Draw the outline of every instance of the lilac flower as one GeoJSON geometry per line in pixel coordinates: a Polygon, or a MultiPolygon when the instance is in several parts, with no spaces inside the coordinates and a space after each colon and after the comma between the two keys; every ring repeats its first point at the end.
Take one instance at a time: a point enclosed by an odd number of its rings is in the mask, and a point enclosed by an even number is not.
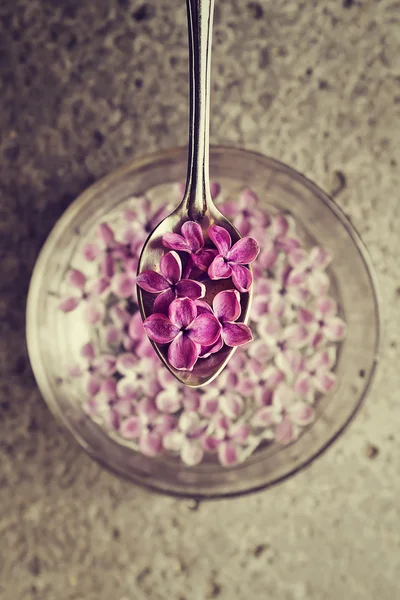
{"type": "Polygon", "coordinates": [[[231,277],[236,288],[242,293],[246,292],[250,289],[252,282],[252,278],[250,270],[245,266],[255,260],[259,252],[259,248],[257,243],[253,238],[247,237],[242,238],[236,242],[233,246],[230,235],[226,229],[216,225],[209,227],[209,236],[217,248],[219,254],[215,257],[208,270],[209,277],[214,280],[219,279],[226,279],[231,277]]]}
{"type": "Polygon", "coordinates": [[[141,235],[145,234],[146,238],[153,230],[168,214],[169,209],[168,205],[164,204],[154,212],[154,203],[146,196],[134,198],[132,205],[135,208],[126,208],[124,211],[124,220],[130,223],[133,228],[141,235]]]}
{"type": "Polygon", "coordinates": [[[159,359],[146,334],[140,312],[137,310],[129,320],[128,327],[128,335],[129,343],[124,343],[125,349],[130,352],[134,351],[139,358],[148,358],[159,364],[159,359]]]}
{"type": "Polygon", "coordinates": [[[235,374],[226,369],[209,385],[208,385],[200,400],[200,404],[199,413],[205,417],[210,418],[218,412],[221,413],[230,419],[236,419],[243,413],[244,407],[244,401],[238,394],[235,386],[237,379],[235,374]]]}
{"type": "MultiPolygon", "coordinates": [[[[81,356],[81,362],[69,368],[69,375],[72,377],[83,377],[85,380],[85,388],[89,396],[93,397],[100,392],[103,383],[108,380],[115,373],[116,367],[116,360],[114,356],[107,354],[96,355],[96,352],[93,343],[90,342],[82,346],[80,354],[81,356]]],[[[112,398],[113,394],[109,393],[110,387],[102,388],[108,398],[112,398]]]]}
{"type": "Polygon", "coordinates": [[[335,347],[331,346],[330,348],[316,353],[309,357],[304,359],[302,369],[295,382],[294,387],[295,392],[303,399],[307,399],[308,402],[313,401],[315,391],[325,394],[329,393],[334,387],[336,383],[336,375],[331,371],[336,361],[336,352],[335,347]]]}
{"type": "Polygon", "coordinates": [[[186,221],[181,228],[181,234],[171,233],[163,234],[162,242],[165,247],[174,250],[188,253],[193,263],[202,271],[206,271],[214,259],[217,254],[215,250],[204,247],[204,239],[201,227],[197,222],[191,221],[186,221]]]}
{"type": "Polygon", "coordinates": [[[195,300],[204,296],[206,289],[204,284],[200,282],[188,279],[181,279],[182,273],[182,264],[179,256],[176,252],[172,251],[162,256],[160,263],[160,269],[161,273],[149,270],[143,271],[137,278],[136,282],[141,288],[150,293],[159,294],[155,300],[153,309],[155,313],[168,314],[168,309],[171,303],[176,297],[181,298],[188,298],[195,300]]]}
{"type": "Polygon", "coordinates": [[[139,444],[139,450],[145,455],[151,457],[161,453],[163,449],[163,439],[166,434],[174,429],[176,425],[176,420],[173,416],[160,413],[157,408],[153,400],[146,398],[137,403],[135,409],[136,414],[128,417],[121,424],[119,430],[121,435],[126,439],[138,440],[139,444]]]}
{"type": "Polygon", "coordinates": [[[344,339],[346,334],[346,324],[341,318],[337,316],[337,305],[334,299],[329,297],[324,296],[316,299],[315,304],[315,308],[313,311],[300,307],[298,316],[299,322],[309,327],[313,333],[312,344],[314,348],[319,347],[323,342],[330,341],[336,342],[344,339]]]}
{"type": "Polygon", "coordinates": [[[307,252],[304,248],[297,248],[292,250],[289,254],[288,258],[289,262],[293,268],[291,276],[298,279],[302,279],[309,291],[315,296],[323,295],[327,293],[329,286],[329,278],[325,270],[331,260],[330,254],[320,247],[316,246],[307,252]]]}
{"type": "Polygon", "coordinates": [[[300,241],[295,235],[293,219],[289,218],[282,214],[273,217],[266,233],[264,227],[253,233],[254,237],[261,241],[262,249],[259,256],[258,263],[265,269],[270,269],[274,267],[277,261],[279,254],[283,253],[287,254],[300,246],[300,241]]]}
{"type": "Polygon", "coordinates": [[[178,370],[192,370],[199,355],[199,346],[211,345],[216,342],[220,334],[221,326],[216,317],[211,314],[202,314],[197,316],[197,308],[195,302],[188,298],[178,298],[170,304],[167,318],[164,314],[153,313],[144,322],[144,327],[151,340],[158,344],[170,344],[168,350],[168,360],[172,367],[178,370]]]}
{"type": "Polygon", "coordinates": [[[282,382],[274,392],[273,401],[274,408],[279,411],[281,419],[275,429],[275,438],[277,442],[286,445],[294,441],[298,436],[300,431],[298,427],[303,427],[311,423],[315,418],[315,410],[310,404],[298,399],[294,390],[282,382]]]}
{"type": "Polygon", "coordinates": [[[129,334],[129,324],[132,318],[130,314],[123,303],[118,303],[109,308],[109,315],[112,323],[106,326],[104,330],[104,338],[106,343],[111,346],[118,346],[121,344],[127,352],[132,352],[134,349],[136,344],[129,334]]]}
{"type": "Polygon", "coordinates": [[[200,300],[196,301],[198,314],[214,314],[221,324],[221,334],[219,339],[211,346],[202,346],[200,352],[200,357],[206,357],[218,351],[222,348],[223,343],[230,347],[235,347],[243,345],[247,343],[253,339],[251,331],[249,327],[243,323],[235,323],[241,314],[240,295],[237,290],[229,290],[220,292],[214,297],[213,304],[213,309],[205,302],[200,300]]]}
{"type": "Polygon", "coordinates": [[[131,353],[124,353],[117,356],[116,369],[121,376],[117,384],[117,393],[120,398],[129,399],[136,399],[142,393],[146,393],[148,397],[154,398],[160,389],[154,369],[153,360],[146,358],[138,359],[138,357],[131,353]]]}
{"type": "Polygon", "coordinates": [[[224,202],[220,209],[223,214],[232,221],[233,225],[238,229],[242,236],[246,236],[252,233],[253,229],[266,228],[270,223],[270,217],[266,212],[258,208],[259,200],[256,194],[251,189],[244,189],[240,194],[238,200],[228,201],[224,202]]]}
{"type": "Polygon", "coordinates": [[[279,384],[286,380],[284,372],[273,365],[270,365],[257,376],[254,397],[255,401],[258,406],[267,406],[272,404],[272,399],[274,391],[279,384]]]}
{"type": "Polygon", "coordinates": [[[102,294],[108,287],[108,282],[102,278],[95,280],[89,284],[85,275],[80,271],[76,269],[72,269],[68,274],[67,279],[70,285],[77,289],[77,294],[69,296],[62,300],[59,305],[60,310],[66,313],[74,310],[82,303],[84,303],[84,318],[90,324],[98,323],[104,315],[105,311],[104,305],[100,300],[98,296],[102,294]]]}
{"type": "Polygon", "coordinates": [[[200,463],[203,458],[204,452],[201,441],[207,427],[207,421],[201,419],[197,412],[183,412],[180,417],[177,429],[168,433],[164,436],[163,443],[165,449],[180,453],[181,460],[189,466],[194,466],[200,463]]]}
{"type": "Polygon", "coordinates": [[[309,292],[305,285],[305,280],[302,274],[294,274],[292,268],[286,264],[283,268],[277,269],[275,279],[263,279],[257,282],[257,294],[255,304],[253,307],[252,319],[258,321],[267,314],[277,318],[289,320],[293,319],[295,315],[295,306],[303,305],[309,296],[309,292]]]}
{"type": "Polygon", "coordinates": [[[279,320],[271,318],[264,321],[258,324],[258,332],[262,339],[269,347],[274,358],[275,365],[286,374],[290,376],[299,372],[301,368],[302,358],[299,350],[305,346],[310,338],[310,334],[307,328],[302,325],[295,324],[283,327],[279,320]]]}
{"type": "Polygon", "coordinates": [[[211,452],[217,452],[220,463],[224,466],[232,466],[241,461],[241,451],[248,441],[250,430],[249,426],[243,423],[237,422],[233,422],[225,415],[216,415],[211,421],[209,429],[203,439],[203,446],[206,451],[211,452]]]}

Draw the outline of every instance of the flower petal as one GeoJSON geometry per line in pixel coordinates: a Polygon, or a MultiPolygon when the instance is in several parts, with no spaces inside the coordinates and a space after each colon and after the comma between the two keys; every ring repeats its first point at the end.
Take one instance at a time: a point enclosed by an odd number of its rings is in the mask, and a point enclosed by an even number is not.
{"type": "Polygon", "coordinates": [[[202,358],[206,358],[215,353],[219,351],[223,347],[223,343],[224,343],[221,336],[219,336],[219,337],[215,343],[210,345],[201,345],[199,353],[199,357],[202,358]]]}
{"type": "Polygon", "coordinates": [[[313,295],[317,297],[327,293],[330,283],[328,275],[323,271],[315,270],[309,275],[307,283],[308,288],[313,295]]]}
{"type": "Polygon", "coordinates": [[[213,200],[217,198],[217,197],[220,193],[221,189],[221,187],[220,183],[211,181],[213,182],[210,182],[210,193],[213,200]]]}
{"type": "Polygon", "coordinates": [[[179,452],[185,440],[185,437],[183,433],[175,430],[168,433],[164,436],[163,441],[163,445],[165,449],[175,452],[179,452]]]}
{"type": "Polygon", "coordinates": [[[289,224],[288,220],[284,215],[280,214],[276,216],[275,216],[272,221],[272,230],[275,236],[277,237],[281,237],[286,235],[289,229],[289,224]]]}
{"type": "Polygon", "coordinates": [[[328,340],[333,341],[339,341],[344,339],[346,335],[346,330],[347,326],[345,322],[339,317],[334,317],[329,319],[325,323],[324,330],[325,336],[328,340]]]}
{"type": "Polygon", "coordinates": [[[292,348],[298,349],[304,347],[304,346],[310,338],[310,334],[307,328],[302,325],[290,325],[284,329],[284,336],[288,346],[292,348]]]}
{"type": "Polygon", "coordinates": [[[264,406],[256,411],[250,420],[250,424],[254,427],[258,428],[263,427],[269,427],[279,422],[278,416],[279,414],[274,406],[264,406]]]}
{"type": "Polygon", "coordinates": [[[163,235],[162,240],[162,245],[167,248],[178,251],[187,252],[190,254],[191,250],[187,242],[183,237],[184,236],[174,233],[168,233],[163,235]]]}
{"type": "Polygon", "coordinates": [[[90,293],[96,296],[98,296],[102,295],[104,291],[108,289],[110,286],[110,280],[104,277],[101,277],[94,280],[89,287],[89,289],[90,293]]]}
{"type": "Polygon", "coordinates": [[[185,440],[182,446],[180,454],[182,460],[186,465],[190,466],[194,466],[198,464],[202,461],[204,454],[204,450],[200,442],[195,440],[185,440]]]}
{"type": "Polygon", "coordinates": [[[278,352],[275,358],[275,363],[279,370],[283,371],[291,379],[295,374],[299,373],[302,367],[302,356],[299,350],[295,349],[288,348],[281,352],[278,352]]]}
{"type": "Polygon", "coordinates": [[[196,305],[194,301],[188,298],[177,298],[170,304],[168,313],[171,323],[179,330],[188,328],[193,322],[196,317],[197,313],[197,309],[196,305]]]}
{"type": "Polygon", "coordinates": [[[283,445],[287,445],[296,440],[299,434],[298,428],[286,417],[276,426],[275,431],[275,438],[277,442],[283,445]]]}
{"type": "Polygon", "coordinates": [[[217,396],[208,396],[206,393],[201,396],[200,403],[199,413],[203,416],[208,418],[216,414],[218,410],[219,406],[219,402],[217,396]]]}
{"type": "Polygon", "coordinates": [[[105,306],[99,302],[93,301],[88,301],[84,309],[84,317],[86,321],[90,324],[95,324],[99,322],[103,316],[105,310],[105,306]]]}
{"type": "Polygon", "coordinates": [[[115,372],[116,368],[116,357],[112,355],[108,354],[103,354],[93,359],[92,366],[95,371],[100,375],[104,377],[109,377],[115,372]]]}
{"type": "Polygon", "coordinates": [[[137,358],[134,354],[130,353],[123,353],[119,354],[116,362],[116,369],[120,374],[125,375],[129,375],[134,369],[138,362],[137,358]]]}
{"type": "Polygon", "coordinates": [[[141,431],[140,420],[135,416],[130,416],[122,421],[121,425],[119,430],[122,437],[126,439],[138,439],[140,435],[141,431]]]}
{"type": "Polygon", "coordinates": [[[227,258],[232,262],[244,265],[246,265],[254,261],[258,255],[260,250],[257,242],[254,238],[248,237],[244,237],[236,242],[228,253],[227,258]]]}
{"type": "Polygon", "coordinates": [[[206,292],[206,288],[204,284],[198,281],[187,279],[183,279],[176,284],[176,290],[178,297],[186,297],[195,300],[204,297],[206,292]]]}
{"type": "Polygon", "coordinates": [[[115,240],[114,232],[113,231],[110,226],[106,223],[101,223],[98,228],[97,233],[105,245],[106,246],[108,246],[112,244],[115,240]]]}
{"type": "Polygon", "coordinates": [[[190,326],[187,331],[188,335],[192,341],[203,346],[208,346],[217,342],[221,332],[221,326],[218,320],[214,315],[205,313],[196,317],[190,326]]]}
{"type": "Polygon", "coordinates": [[[168,349],[168,360],[171,366],[177,370],[182,370],[191,371],[198,358],[198,349],[195,343],[186,335],[180,332],[171,343],[168,349]]]}
{"type": "Polygon", "coordinates": [[[250,429],[248,425],[241,423],[237,423],[232,426],[230,432],[232,440],[236,441],[238,444],[243,445],[246,443],[248,438],[250,434],[250,429]]]}
{"type": "Polygon", "coordinates": [[[323,318],[331,316],[335,316],[337,313],[337,305],[336,301],[332,298],[328,296],[324,296],[317,299],[315,305],[319,315],[323,318]]]}
{"type": "Polygon", "coordinates": [[[235,286],[239,291],[243,293],[248,292],[252,284],[252,275],[250,271],[247,267],[237,264],[231,265],[232,271],[232,280],[235,286]]]}
{"type": "Polygon", "coordinates": [[[309,397],[312,391],[311,379],[308,373],[304,373],[299,375],[294,385],[294,390],[299,397],[304,398],[309,397]]]}
{"type": "Polygon", "coordinates": [[[117,273],[113,278],[111,284],[111,289],[114,294],[120,298],[128,298],[132,296],[135,286],[135,281],[133,277],[124,273],[117,273]]]}
{"type": "Polygon", "coordinates": [[[243,209],[248,210],[256,207],[259,201],[258,197],[254,191],[250,189],[246,188],[240,192],[239,199],[240,205],[243,209]]]}
{"type": "Polygon", "coordinates": [[[100,265],[100,269],[103,276],[109,279],[114,276],[115,270],[115,264],[114,257],[109,253],[108,253],[104,255],[100,265]]]}
{"type": "Polygon", "coordinates": [[[217,255],[214,259],[210,266],[208,270],[208,274],[211,280],[215,280],[222,279],[226,279],[230,277],[232,273],[232,269],[230,265],[225,261],[222,255],[217,255]]]}
{"type": "Polygon", "coordinates": [[[327,394],[334,388],[336,384],[336,376],[333,372],[325,371],[317,371],[316,375],[313,378],[313,382],[316,389],[322,393],[327,394]]]}
{"type": "Polygon", "coordinates": [[[150,457],[153,457],[159,454],[162,450],[162,435],[155,431],[146,431],[141,434],[139,444],[139,448],[142,453],[143,454],[150,457]]]}
{"type": "Polygon", "coordinates": [[[157,407],[161,412],[168,413],[174,413],[178,411],[181,407],[181,399],[180,395],[176,389],[170,390],[164,390],[159,393],[156,398],[155,401],[157,407]]]}
{"type": "Polygon", "coordinates": [[[171,284],[175,284],[181,279],[182,273],[182,265],[181,260],[179,256],[175,251],[171,251],[162,256],[160,262],[160,270],[163,277],[171,284]]]}
{"type": "Polygon", "coordinates": [[[333,257],[323,248],[318,246],[314,246],[311,250],[309,254],[309,262],[312,267],[316,268],[325,269],[331,261],[333,257]]]}
{"type": "Polygon", "coordinates": [[[154,271],[150,270],[145,270],[137,276],[136,282],[139,287],[150,293],[159,293],[169,288],[170,286],[169,282],[160,274],[154,271]]]}
{"type": "Polygon", "coordinates": [[[213,225],[209,228],[208,233],[209,237],[216,247],[218,251],[222,256],[226,256],[230,249],[232,244],[230,235],[226,229],[217,225],[213,225]]]}
{"type": "Polygon", "coordinates": [[[181,234],[185,239],[192,252],[196,253],[201,248],[204,246],[204,239],[201,226],[197,222],[193,221],[187,221],[182,225],[181,230],[181,234]]]}
{"type": "Polygon", "coordinates": [[[65,313],[70,312],[76,309],[79,304],[80,300],[80,298],[72,297],[68,297],[63,300],[59,303],[58,308],[65,313]]]}
{"type": "Polygon", "coordinates": [[[197,315],[198,315],[206,313],[210,314],[209,313],[213,314],[213,311],[211,307],[206,301],[198,299],[199,300],[196,300],[197,315]]]}
{"type": "Polygon", "coordinates": [[[170,342],[179,334],[179,329],[171,322],[169,318],[162,314],[154,313],[145,320],[143,324],[145,330],[149,338],[153,341],[160,344],[165,344],[170,342]]]}
{"type": "Polygon", "coordinates": [[[243,345],[247,343],[253,339],[251,331],[249,327],[243,323],[224,323],[222,331],[222,337],[226,345],[231,347],[235,347],[243,345]]]}
{"type": "Polygon", "coordinates": [[[98,257],[100,253],[100,249],[98,245],[95,243],[88,243],[83,246],[82,250],[82,254],[85,259],[90,262],[92,262],[98,257]]]}
{"type": "Polygon", "coordinates": [[[218,447],[218,457],[221,465],[228,467],[237,464],[239,460],[238,455],[237,447],[233,443],[229,442],[221,442],[218,447]]]}
{"type": "Polygon", "coordinates": [[[240,295],[237,290],[220,291],[214,298],[213,303],[213,308],[215,316],[221,321],[235,322],[241,314],[240,295]]]}
{"type": "Polygon", "coordinates": [[[289,410],[289,417],[291,421],[297,425],[304,426],[309,424],[314,421],[315,417],[315,411],[313,407],[309,404],[305,402],[301,401],[297,401],[289,410]]]}
{"type": "Polygon", "coordinates": [[[218,253],[215,249],[201,248],[196,254],[192,254],[192,259],[195,264],[201,271],[206,272],[211,264],[218,253]]]}
{"type": "Polygon", "coordinates": [[[173,301],[176,297],[176,292],[170,288],[160,293],[156,298],[154,302],[153,309],[154,313],[160,313],[168,316],[169,307],[173,301]]]}
{"type": "Polygon", "coordinates": [[[298,318],[299,322],[303,325],[309,325],[315,321],[315,316],[312,311],[309,310],[305,308],[300,308],[298,311],[298,318]]]}
{"type": "Polygon", "coordinates": [[[226,394],[219,398],[219,404],[221,412],[231,419],[236,419],[243,412],[244,408],[244,402],[242,398],[236,394],[226,394]]]}
{"type": "Polygon", "coordinates": [[[68,274],[68,275],[67,279],[70,284],[78,289],[83,290],[85,286],[86,282],[86,277],[81,271],[76,269],[72,269],[68,274]]]}

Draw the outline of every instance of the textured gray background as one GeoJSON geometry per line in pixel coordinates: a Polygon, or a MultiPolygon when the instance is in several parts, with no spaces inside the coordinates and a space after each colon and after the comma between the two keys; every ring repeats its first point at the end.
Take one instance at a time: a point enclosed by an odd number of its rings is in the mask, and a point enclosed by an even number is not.
{"type": "Polygon", "coordinates": [[[290,0],[250,2],[243,0],[217,0],[213,67],[212,140],[257,149],[290,163],[326,189],[351,218],[370,249],[381,285],[387,332],[381,366],[369,399],[344,436],[311,468],[272,490],[242,499],[193,506],[188,502],[151,495],[102,471],[57,426],[40,397],[28,363],[24,339],[24,314],[27,286],[36,255],[54,223],[71,201],[90,183],[137,154],[184,143],[187,130],[187,50],[184,0],[32,0],[2,0],[0,7],[0,74],[1,80],[0,215],[1,285],[0,308],[0,600],[179,600],[271,598],[275,600],[394,600],[400,597],[399,581],[400,559],[399,378],[400,268],[399,264],[400,4],[395,0],[290,0]]]}

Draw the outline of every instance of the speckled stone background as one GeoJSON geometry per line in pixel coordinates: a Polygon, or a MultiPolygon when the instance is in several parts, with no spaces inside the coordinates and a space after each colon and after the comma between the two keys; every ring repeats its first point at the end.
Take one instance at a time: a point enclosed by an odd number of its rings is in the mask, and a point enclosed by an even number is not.
{"type": "Polygon", "coordinates": [[[111,476],[94,463],[57,426],[41,398],[29,367],[24,338],[24,312],[29,279],[37,253],[57,218],[86,186],[135,155],[184,143],[187,130],[187,54],[185,1],[179,0],[2,0],[0,7],[0,79],[1,83],[0,214],[1,288],[0,305],[0,600],[201,600],[211,598],[222,600],[272,599],[277,600],[397,600],[400,596],[399,344],[400,272],[399,252],[400,46],[400,3],[395,0],[259,0],[216,0],[212,140],[260,150],[291,164],[325,188],[350,217],[368,245],[378,273],[383,299],[386,337],[378,376],[366,404],[340,441],[306,471],[266,492],[240,499],[197,505],[149,494],[111,476]]]}

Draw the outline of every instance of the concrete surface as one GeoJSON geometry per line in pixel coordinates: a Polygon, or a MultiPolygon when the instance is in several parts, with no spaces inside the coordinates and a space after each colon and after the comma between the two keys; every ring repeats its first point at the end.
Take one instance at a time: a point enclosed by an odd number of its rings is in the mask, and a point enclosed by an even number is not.
{"type": "Polygon", "coordinates": [[[1,144],[0,183],[0,248],[1,252],[0,341],[0,600],[181,600],[270,598],[276,600],[395,600],[399,597],[400,542],[399,395],[399,350],[400,264],[399,260],[400,36],[400,4],[395,0],[217,1],[213,73],[212,140],[257,149],[290,163],[332,193],[363,236],[378,271],[385,311],[386,339],[379,374],[366,404],[340,441],[309,469],[270,491],[241,499],[193,506],[190,502],[155,496],[114,478],[95,464],[58,428],[40,396],[30,370],[24,340],[24,308],[30,274],[39,249],[57,218],[84,187],[135,155],[185,142],[187,130],[187,51],[184,0],[63,0],[3,0],[0,5],[1,144]]]}

